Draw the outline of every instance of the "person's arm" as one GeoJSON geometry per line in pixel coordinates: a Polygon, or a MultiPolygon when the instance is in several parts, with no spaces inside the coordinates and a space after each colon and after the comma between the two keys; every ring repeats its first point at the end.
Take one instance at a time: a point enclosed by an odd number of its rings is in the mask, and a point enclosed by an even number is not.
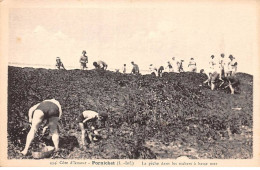
{"type": "Polygon", "coordinates": [[[84,123],[90,120],[95,118],[96,116],[95,117],[91,117],[87,118],[84,120],[83,119],[83,123],[84,123]]]}

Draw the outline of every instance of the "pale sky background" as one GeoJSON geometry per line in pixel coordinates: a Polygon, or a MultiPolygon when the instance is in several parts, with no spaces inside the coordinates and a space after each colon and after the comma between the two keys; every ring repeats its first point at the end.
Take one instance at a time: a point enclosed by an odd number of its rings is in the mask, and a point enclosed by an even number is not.
{"type": "Polygon", "coordinates": [[[93,69],[92,62],[98,60],[104,60],[108,65],[108,69],[113,71],[117,68],[121,70],[125,62],[130,69],[132,60],[138,64],[141,70],[147,70],[152,62],[155,66],[164,65],[174,56],[178,59],[184,59],[185,70],[188,62],[191,57],[195,58],[199,69],[206,67],[212,54],[219,58],[221,53],[224,53],[226,58],[231,54],[235,57],[238,62],[238,71],[252,74],[254,70],[253,58],[257,56],[257,18],[257,9],[253,3],[238,3],[234,2],[226,3],[216,1],[195,3],[194,2],[184,3],[174,1],[155,5],[148,4],[141,7],[136,5],[132,5],[121,7],[113,7],[106,8],[105,2],[98,7],[74,8],[16,8],[10,10],[9,23],[9,63],[23,63],[23,67],[27,65],[37,67],[54,68],[56,56],[59,56],[66,67],[70,69],[75,68],[80,68],[79,59],[83,50],[86,50],[89,58],[89,66],[93,69]]]}

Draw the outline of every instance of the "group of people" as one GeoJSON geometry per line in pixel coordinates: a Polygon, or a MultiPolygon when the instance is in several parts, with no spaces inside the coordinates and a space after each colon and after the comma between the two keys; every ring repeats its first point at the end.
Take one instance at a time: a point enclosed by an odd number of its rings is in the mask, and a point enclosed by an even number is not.
{"type": "Polygon", "coordinates": [[[233,56],[234,55],[229,55],[228,59],[230,60],[226,61],[225,56],[223,53],[219,56],[221,57],[216,59],[214,55],[211,55],[211,58],[209,62],[209,67],[207,71],[206,72],[208,78],[204,82],[205,85],[207,83],[211,88],[211,90],[214,90],[217,82],[221,82],[220,87],[226,81],[228,82],[228,86],[226,87],[229,87],[231,91],[231,94],[234,94],[234,88],[233,86],[238,83],[238,81],[235,76],[236,75],[238,63],[237,62],[233,56]]]}
{"type": "MultiPolygon", "coordinates": [[[[208,77],[206,81],[204,81],[204,84],[208,83],[212,90],[214,90],[216,85],[216,81],[220,80],[220,81],[224,82],[225,80],[229,82],[232,95],[234,93],[234,89],[232,85],[233,84],[231,80],[235,80],[235,74],[237,70],[237,63],[232,55],[228,56],[229,61],[226,61],[225,57],[226,56],[222,53],[219,58],[217,58],[213,55],[211,55],[211,58],[209,64],[209,68],[208,68],[204,70],[208,77]]],[[[164,71],[165,72],[178,72],[176,73],[184,72],[183,65],[184,60],[178,60],[174,57],[172,57],[172,60],[167,62],[166,66],[162,66],[156,67],[152,64],[149,65],[149,73],[159,77],[162,77],[164,71]]],[[[85,50],[84,50],[81,57],[80,58],[81,69],[83,70],[87,69],[88,57],[85,50]]],[[[197,66],[196,62],[194,58],[190,58],[190,62],[189,60],[188,65],[189,72],[197,72],[197,66]]],[[[96,61],[92,63],[94,64],[95,69],[99,69],[106,70],[108,66],[104,61],[96,61]]],[[[138,75],[140,74],[139,66],[135,63],[133,61],[131,62],[132,66],[131,74],[138,75]]],[[[56,60],[56,65],[58,69],[66,69],[58,56],[56,60]]],[[[126,64],[124,64],[122,70],[123,73],[126,74],[126,64]]],[[[116,71],[119,72],[118,68],[116,71]]]]}
{"type": "MultiPolygon", "coordinates": [[[[184,60],[176,60],[176,58],[174,57],[172,57],[172,60],[167,62],[167,65],[165,66],[159,66],[158,68],[156,67],[152,64],[150,64],[149,69],[150,73],[156,76],[161,77],[163,72],[178,72],[176,73],[184,72],[183,64],[184,60]]],[[[197,72],[197,66],[195,61],[194,58],[191,58],[189,62],[188,67],[190,72],[197,72]]]]}
{"type": "MultiPolygon", "coordinates": [[[[35,137],[38,130],[41,124],[45,125],[44,126],[42,134],[44,134],[48,127],[49,129],[51,137],[52,135],[52,139],[55,149],[55,151],[59,151],[59,134],[60,130],[59,121],[61,119],[62,113],[62,109],[60,104],[58,100],[53,99],[49,99],[51,100],[45,100],[33,106],[29,109],[28,116],[29,122],[31,127],[29,132],[27,135],[25,147],[23,151],[20,152],[24,155],[27,155],[30,146],[35,137]]],[[[90,110],[86,110],[78,115],[77,120],[78,125],[79,123],[79,127],[81,130],[81,134],[82,146],[84,149],[86,148],[88,143],[86,141],[86,135],[87,133],[87,138],[89,142],[90,142],[94,141],[97,136],[99,136],[98,132],[98,128],[91,126],[91,130],[93,131],[93,134],[87,132],[86,130],[87,126],[86,126],[88,122],[101,122],[102,126],[98,127],[101,128],[105,126],[105,120],[106,122],[108,116],[107,114],[102,112],[100,113],[90,110]]]]}
{"type": "MultiPolygon", "coordinates": [[[[87,70],[88,56],[86,55],[87,53],[84,49],[81,56],[80,55],[80,59],[79,61],[81,70],[87,70]]],[[[100,61],[97,61],[93,62],[93,66],[97,69],[101,69],[106,70],[108,66],[104,61],[98,60],[100,61]]],[[[64,65],[61,60],[60,57],[57,57],[56,60],[56,65],[57,69],[65,69],[64,65]]]]}

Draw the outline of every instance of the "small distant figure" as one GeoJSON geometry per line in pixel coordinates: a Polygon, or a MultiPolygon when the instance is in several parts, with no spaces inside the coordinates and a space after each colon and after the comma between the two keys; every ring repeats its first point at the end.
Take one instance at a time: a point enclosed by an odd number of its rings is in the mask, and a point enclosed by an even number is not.
{"type": "Polygon", "coordinates": [[[228,63],[228,70],[226,74],[228,76],[232,76],[230,75],[234,76],[236,74],[237,70],[238,63],[236,62],[234,57],[232,56],[234,55],[230,55],[229,57],[230,61],[228,63]]]}
{"type": "Polygon", "coordinates": [[[139,68],[137,64],[136,64],[132,61],[131,63],[133,66],[131,73],[135,75],[138,75],[139,73],[139,68]]]}
{"type": "Polygon", "coordinates": [[[211,90],[214,90],[215,86],[215,82],[218,78],[219,80],[219,73],[215,70],[217,70],[216,65],[217,64],[214,58],[216,57],[213,55],[211,55],[211,59],[209,63],[209,69],[206,73],[208,78],[207,79],[207,80],[202,83],[206,84],[207,82],[210,87],[211,85],[211,90]]]}
{"type": "Polygon", "coordinates": [[[220,59],[219,60],[219,71],[218,71],[220,75],[219,74],[219,78],[222,82],[223,81],[222,78],[225,77],[225,69],[224,71],[225,65],[224,55],[225,56],[222,52],[220,59]]]}
{"type": "Polygon", "coordinates": [[[164,67],[162,66],[160,66],[158,70],[158,77],[162,77],[162,74],[164,70],[164,67]]]}
{"type": "Polygon", "coordinates": [[[123,69],[123,74],[126,74],[126,64],[124,64],[123,69]]]}
{"type": "Polygon", "coordinates": [[[169,72],[173,72],[173,70],[174,72],[173,67],[170,61],[167,62],[167,67],[165,69],[169,68],[168,69],[169,72]]]}
{"type": "Polygon", "coordinates": [[[104,61],[100,61],[96,62],[93,62],[94,67],[97,69],[99,69],[106,70],[108,66],[104,61]]]}
{"type": "Polygon", "coordinates": [[[240,88],[238,86],[240,83],[237,77],[233,75],[230,76],[228,76],[224,78],[228,81],[228,85],[225,87],[224,88],[230,87],[229,88],[231,92],[231,94],[235,94],[237,88],[238,89],[240,88]]]}
{"type": "Polygon", "coordinates": [[[172,67],[173,71],[174,72],[178,72],[178,64],[179,62],[174,58],[176,57],[172,57],[172,65],[173,69],[172,67]]]}
{"type": "Polygon", "coordinates": [[[62,113],[61,105],[60,104],[57,100],[53,99],[49,100],[45,100],[40,103],[37,104],[30,108],[28,113],[29,123],[31,124],[31,128],[27,136],[26,140],[26,144],[24,150],[21,152],[24,156],[28,154],[28,150],[31,144],[35,137],[36,133],[38,130],[41,124],[44,120],[48,121],[44,124],[46,125],[47,124],[48,125],[43,128],[43,134],[48,127],[50,128],[50,132],[52,136],[52,140],[55,148],[55,152],[59,150],[59,127],[58,123],[61,117],[62,113]]]}
{"type": "MultiPolygon", "coordinates": [[[[105,126],[105,121],[107,120],[108,116],[108,114],[104,113],[98,113],[94,111],[90,110],[83,111],[85,112],[80,113],[77,119],[77,121],[79,124],[80,129],[82,134],[81,136],[82,140],[82,146],[85,150],[86,146],[86,140],[85,142],[86,136],[86,134],[90,142],[94,142],[92,141],[96,139],[95,138],[93,139],[91,134],[86,131],[87,123],[89,122],[93,122],[100,121],[101,125],[102,126],[98,128],[106,127],[105,126]]],[[[92,126],[90,130],[92,131],[97,135],[98,133],[96,128],[92,126]]]]}
{"type": "Polygon", "coordinates": [[[183,65],[184,60],[179,61],[177,62],[178,70],[179,74],[181,72],[184,72],[183,65]]]}
{"type": "Polygon", "coordinates": [[[62,69],[66,70],[62,62],[61,61],[61,60],[58,56],[56,59],[56,66],[59,70],[62,69]]]}
{"type": "Polygon", "coordinates": [[[191,58],[189,62],[188,66],[190,70],[188,71],[193,72],[197,72],[197,68],[196,63],[194,60],[194,58],[191,58]]]}
{"type": "Polygon", "coordinates": [[[82,55],[80,58],[80,61],[79,61],[81,65],[81,70],[83,70],[87,69],[88,57],[86,54],[87,54],[85,50],[83,50],[82,55]]]}
{"type": "Polygon", "coordinates": [[[154,64],[150,64],[149,68],[150,74],[154,75],[155,77],[157,74],[157,68],[152,65],[154,64]]]}

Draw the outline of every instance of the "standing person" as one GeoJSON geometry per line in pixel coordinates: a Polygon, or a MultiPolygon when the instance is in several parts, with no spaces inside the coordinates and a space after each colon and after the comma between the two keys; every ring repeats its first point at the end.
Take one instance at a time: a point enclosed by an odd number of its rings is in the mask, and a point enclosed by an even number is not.
{"type": "Polygon", "coordinates": [[[176,59],[174,58],[176,57],[172,57],[172,66],[173,72],[178,72],[178,63],[176,59]]]}
{"type": "Polygon", "coordinates": [[[220,73],[219,78],[222,82],[223,81],[222,78],[223,77],[225,77],[225,69],[224,71],[225,65],[224,55],[225,56],[222,52],[220,59],[219,60],[219,75],[220,73]]]}
{"type": "Polygon", "coordinates": [[[169,60],[167,63],[166,69],[169,68],[169,72],[173,72],[174,71],[173,68],[172,64],[171,64],[169,60]]]}
{"type": "MultiPolygon", "coordinates": [[[[77,119],[77,121],[79,124],[79,125],[82,135],[81,134],[82,142],[83,147],[86,147],[86,140],[85,142],[86,136],[85,137],[86,133],[89,139],[91,143],[92,142],[92,138],[91,134],[87,133],[86,129],[87,127],[87,123],[90,122],[96,122],[97,120],[101,122],[101,126],[104,127],[105,125],[105,121],[107,120],[108,116],[106,113],[98,113],[94,111],[90,110],[83,111],[85,112],[80,113],[77,119]]],[[[95,129],[95,127],[91,127],[91,131],[92,129],[96,135],[98,133],[94,131],[95,129]]]]}
{"type": "Polygon", "coordinates": [[[87,69],[88,58],[89,57],[85,55],[87,54],[85,50],[83,50],[82,55],[80,58],[80,61],[79,61],[81,65],[81,70],[87,69]]]}
{"type": "Polygon", "coordinates": [[[230,61],[228,63],[228,75],[233,75],[234,76],[235,75],[237,71],[237,67],[238,63],[233,59],[235,59],[231,54],[229,57],[230,61]]]}
{"type": "Polygon", "coordinates": [[[195,63],[194,58],[191,58],[189,62],[188,67],[190,68],[190,72],[197,72],[196,61],[195,63]]]}
{"type": "Polygon", "coordinates": [[[93,64],[97,70],[98,69],[106,70],[108,66],[104,61],[99,61],[97,62],[93,62],[93,64]]]}
{"type": "Polygon", "coordinates": [[[150,64],[149,68],[150,74],[155,75],[156,77],[157,73],[157,68],[152,65],[154,64],[150,64]]]}
{"type": "Polygon", "coordinates": [[[132,61],[131,63],[133,66],[131,73],[137,75],[139,74],[139,68],[137,64],[136,64],[132,61]]]}
{"type": "Polygon", "coordinates": [[[124,64],[123,69],[123,74],[126,74],[126,64],[124,64]]]}
{"type": "MultiPolygon", "coordinates": [[[[39,127],[44,120],[47,120],[47,125],[50,129],[50,132],[52,136],[52,140],[54,144],[55,150],[58,151],[59,149],[59,140],[58,123],[62,114],[62,111],[60,103],[56,100],[54,99],[50,99],[52,100],[45,100],[40,103],[37,104],[30,108],[28,113],[29,123],[31,124],[31,128],[27,136],[26,143],[24,150],[21,152],[24,156],[28,154],[28,150],[32,142],[39,127]]],[[[46,130],[47,127],[43,128],[46,130]]]]}
{"type": "Polygon", "coordinates": [[[181,72],[184,72],[183,65],[184,60],[182,60],[179,62],[180,61],[177,62],[178,70],[179,74],[181,72]]]}
{"type": "Polygon", "coordinates": [[[216,57],[213,55],[211,55],[211,58],[209,62],[209,68],[206,72],[208,78],[205,82],[204,80],[204,84],[208,83],[209,87],[211,82],[211,77],[212,75],[215,71],[216,66],[216,62],[214,58],[216,57]]]}
{"type": "Polygon", "coordinates": [[[62,62],[61,61],[61,60],[58,56],[56,59],[56,66],[60,71],[61,68],[65,70],[65,68],[62,62]]]}
{"type": "Polygon", "coordinates": [[[164,68],[163,66],[160,66],[158,70],[158,77],[162,77],[162,75],[164,68]]]}

